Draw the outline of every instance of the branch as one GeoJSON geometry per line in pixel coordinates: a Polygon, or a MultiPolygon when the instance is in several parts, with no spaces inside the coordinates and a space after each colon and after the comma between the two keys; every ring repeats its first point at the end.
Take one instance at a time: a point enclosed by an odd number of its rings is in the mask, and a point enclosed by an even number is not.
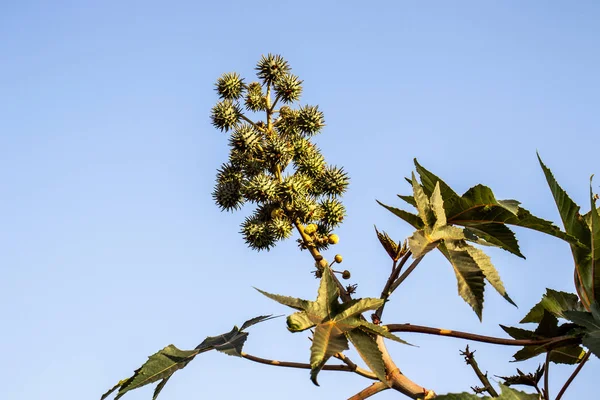
{"type": "MultiPolygon", "coordinates": [[[[251,361],[263,364],[274,366],[293,368],[304,369],[311,369],[311,365],[306,363],[302,363],[285,361],[280,361],[268,359],[263,358],[251,355],[241,351],[241,357],[242,357],[251,361]]],[[[327,365],[323,366],[322,370],[337,371],[351,372],[355,372],[370,379],[377,379],[373,374],[373,378],[367,374],[360,373],[348,365],[342,364],[338,365],[327,365]]]]}
{"type": "Polygon", "coordinates": [[[431,390],[429,390],[418,385],[406,377],[395,364],[390,355],[386,347],[382,336],[377,336],[376,341],[381,352],[383,360],[387,373],[388,385],[412,399],[418,399],[431,398],[435,397],[435,393],[431,390]]]}
{"type": "Polygon", "coordinates": [[[386,383],[379,381],[381,382],[376,382],[349,398],[348,400],[361,400],[366,399],[382,391],[389,389],[386,383]]]}
{"type": "Polygon", "coordinates": [[[391,288],[393,284],[397,279],[403,267],[412,254],[410,250],[401,258],[399,265],[395,259],[394,261],[392,271],[383,289],[380,298],[385,302],[376,311],[371,317],[374,323],[378,324],[380,323],[385,303],[393,291],[391,288]]]}
{"type": "Polygon", "coordinates": [[[378,380],[378,379],[375,374],[371,372],[360,367],[352,361],[345,355],[342,353],[338,353],[334,355],[334,357],[342,361],[353,370],[357,374],[369,379],[378,380]]]}
{"type": "Polygon", "coordinates": [[[461,351],[460,354],[464,356],[467,364],[470,365],[479,379],[484,385],[483,390],[488,392],[492,397],[498,397],[499,395],[490,383],[487,374],[482,373],[474,357],[475,351],[471,352],[467,344],[465,351],[461,351]]]}
{"type": "Polygon", "coordinates": [[[392,293],[414,270],[416,268],[423,258],[423,256],[421,256],[413,261],[409,267],[394,283],[390,289],[392,293]]]}
{"type": "Polygon", "coordinates": [[[579,364],[565,383],[559,392],[555,400],[560,400],[567,389],[572,382],[581,370],[582,369],[584,365],[590,357],[591,353],[589,350],[584,357],[582,359],[579,364]]]}
{"type": "Polygon", "coordinates": [[[544,397],[546,400],[550,400],[549,393],[549,368],[550,362],[551,350],[549,350],[546,354],[546,356],[544,368],[544,397]]]}
{"type": "Polygon", "coordinates": [[[465,332],[443,329],[407,324],[390,324],[386,326],[390,332],[411,332],[451,337],[470,340],[486,343],[510,346],[545,346],[548,348],[555,348],[571,344],[580,343],[580,338],[569,336],[562,336],[551,338],[533,340],[525,339],[527,340],[508,339],[481,335],[465,332]]]}

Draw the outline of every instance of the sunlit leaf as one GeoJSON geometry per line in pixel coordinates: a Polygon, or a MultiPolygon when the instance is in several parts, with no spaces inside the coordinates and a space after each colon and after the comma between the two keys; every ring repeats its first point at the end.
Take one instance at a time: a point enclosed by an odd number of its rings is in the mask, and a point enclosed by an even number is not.
{"type": "Polygon", "coordinates": [[[584,311],[584,309],[580,302],[578,297],[574,294],[548,289],[540,302],[536,304],[520,322],[522,323],[535,322],[540,322],[544,314],[544,309],[559,318],[565,318],[564,313],[566,311],[584,311]]]}
{"type": "Polygon", "coordinates": [[[386,373],[381,351],[379,349],[374,336],[359,329],[355,329],[347,333],[347,337],[351,342],[365,363],[375,374],[382,382],[387,382],[386,373]]]}

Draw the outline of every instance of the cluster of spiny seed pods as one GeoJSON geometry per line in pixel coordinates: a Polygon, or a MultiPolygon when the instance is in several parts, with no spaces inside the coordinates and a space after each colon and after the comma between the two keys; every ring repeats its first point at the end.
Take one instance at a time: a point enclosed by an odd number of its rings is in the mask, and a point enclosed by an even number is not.
{"type": "Polygon", "coordinates": [[[290,72],[289,64],[280,56],[270,54],[261,58],[256,68],[259,81],[246,84],[238,73],[226,73],[217,80],[216,87],[220,100],[212,109],[211,117],[213,125],[220,130],[230,133],[229,143],[230,149],[229,161],[221,166],[217,174],[217,183],[212,197],[222,210],[234,211],[247,202],[256,204],[255,212],[242,223],[242,233],[249,247],[259,250],[269,250],[277,241],[290,237],[294,227],[309,225],[316,228],[311,234],[314,246],[322,250],[332,243],[328,239],[333,229],[344,219],[345,209],[338,198],[347,190],[348,177],[342,168],[328,165],[320,151],[311,141],[312,137],[321,131],[324,125],[323,113],[315,106],[294,106],[300,98],[302,91],[302,81],[290,72]],[[264,120],[254,120],[255,113],[264,113],[264,120]]]}

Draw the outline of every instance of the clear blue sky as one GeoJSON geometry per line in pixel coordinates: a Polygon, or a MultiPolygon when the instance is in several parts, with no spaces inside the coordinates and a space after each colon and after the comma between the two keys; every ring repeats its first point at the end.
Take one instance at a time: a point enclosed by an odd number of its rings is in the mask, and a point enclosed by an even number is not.
{"type": "MultiPolygon", "coordinates": [[[[558,221],[558,216],[535,156],[536,148],[562,184],[587,211],[589,174],[598,173],[600,66],[600,4],[594,1],[412,2],[339,2],[63,1],[0,1],[0,301],[3,353],[0,369],[3,400],[94,399],[142,364],[149,355],[171,343],[185,350],[256,315],[289,313],[287,309],[258,294],[251,287],[307,298],[315,297],[318,282],[310,276],[311,260],[290,241],[267,253],[251,253],[238,233],[244,213],[220,213],[211,198],[216,168],[227,158],[227,136],[213,129],[208,114],[217,97],[212,86],[221,72],[238,71],[251,81],[255,62],[267,52],[283,54],[305,83],[303,103],[320,104],[328,126],[317,140],[330,163],[343,165],[353,178],[345,200],[349,215],[339,232],[341,240],[331,254],[342,253],[362,296],[378,296],[390,266],[375,237],[373,223],[400,239],[412,234],[408,226],[377,205],[375,199],[400,206],[395,194],[410,192],[402,178],[411,173],[413,156],[460,191],[480,182],[491,186],[500,198],[516,198],[538,216],[558,221]]],[[[512,307],[491,290],[487,290],[483,325],[456,293],[456,281],[449,265],[436,255],[423,262],[386,308],[385,322],[406,322],[503,336],[498,324],[514,325],[541,296],[545,287],[573,291],[569,246],[558,240],[519,230],[525,261],[498,250],[490,253],[518,309],[512,307]]],[[[323,372],[320,389],[311,385],[307,371],[268,367],[209,352],[172,377],[161,399],[235,398],[302,399],[308,396],[347,398],[370,383],[357,376],[323,372]]],[[[389,345],[406,375],[440,393],[467,389],[478,382],[459,355],[466,342],[407,334],[402,337],[421,347],[389,345]]],[[[289,335],[282,318],[253,327],[245,349],[251,354],[293,361],[308,361],[309,342],[304,334],[289,335]]],[[[514,350],[472,343],[482,368],[497,376],[534,368],[541,360],[509,365],[514,350]]],[[[593,357],[571,388],[568,399],[586,397],[600,372],[600,363],[593,357]]],[[[552,366],[552,391],[555,395],[573,367],[552,366]]],[[[151,399],[151,387],[130,393],[129,399],[151,399]]],[[[385,392],[378,399],[398,398],[397,393],[385,392]]]]}

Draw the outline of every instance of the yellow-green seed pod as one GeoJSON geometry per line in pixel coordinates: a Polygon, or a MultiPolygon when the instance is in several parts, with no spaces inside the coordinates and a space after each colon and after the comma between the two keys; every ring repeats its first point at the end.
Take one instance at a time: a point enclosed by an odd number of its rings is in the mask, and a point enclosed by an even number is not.
{"type": "Polygon", "coordinates": [[[328,237],[328,243],[333,245],[338,243],[339,241],[339,236],[336,234],[330,234],[328,237]]]}
{"type": "Polygon", "coordinates": [[[341,263],[343,260],[342,256],[340,254],[336,254],[338,255],[335,255],[334,259],[336,263],[341,263]]]}

